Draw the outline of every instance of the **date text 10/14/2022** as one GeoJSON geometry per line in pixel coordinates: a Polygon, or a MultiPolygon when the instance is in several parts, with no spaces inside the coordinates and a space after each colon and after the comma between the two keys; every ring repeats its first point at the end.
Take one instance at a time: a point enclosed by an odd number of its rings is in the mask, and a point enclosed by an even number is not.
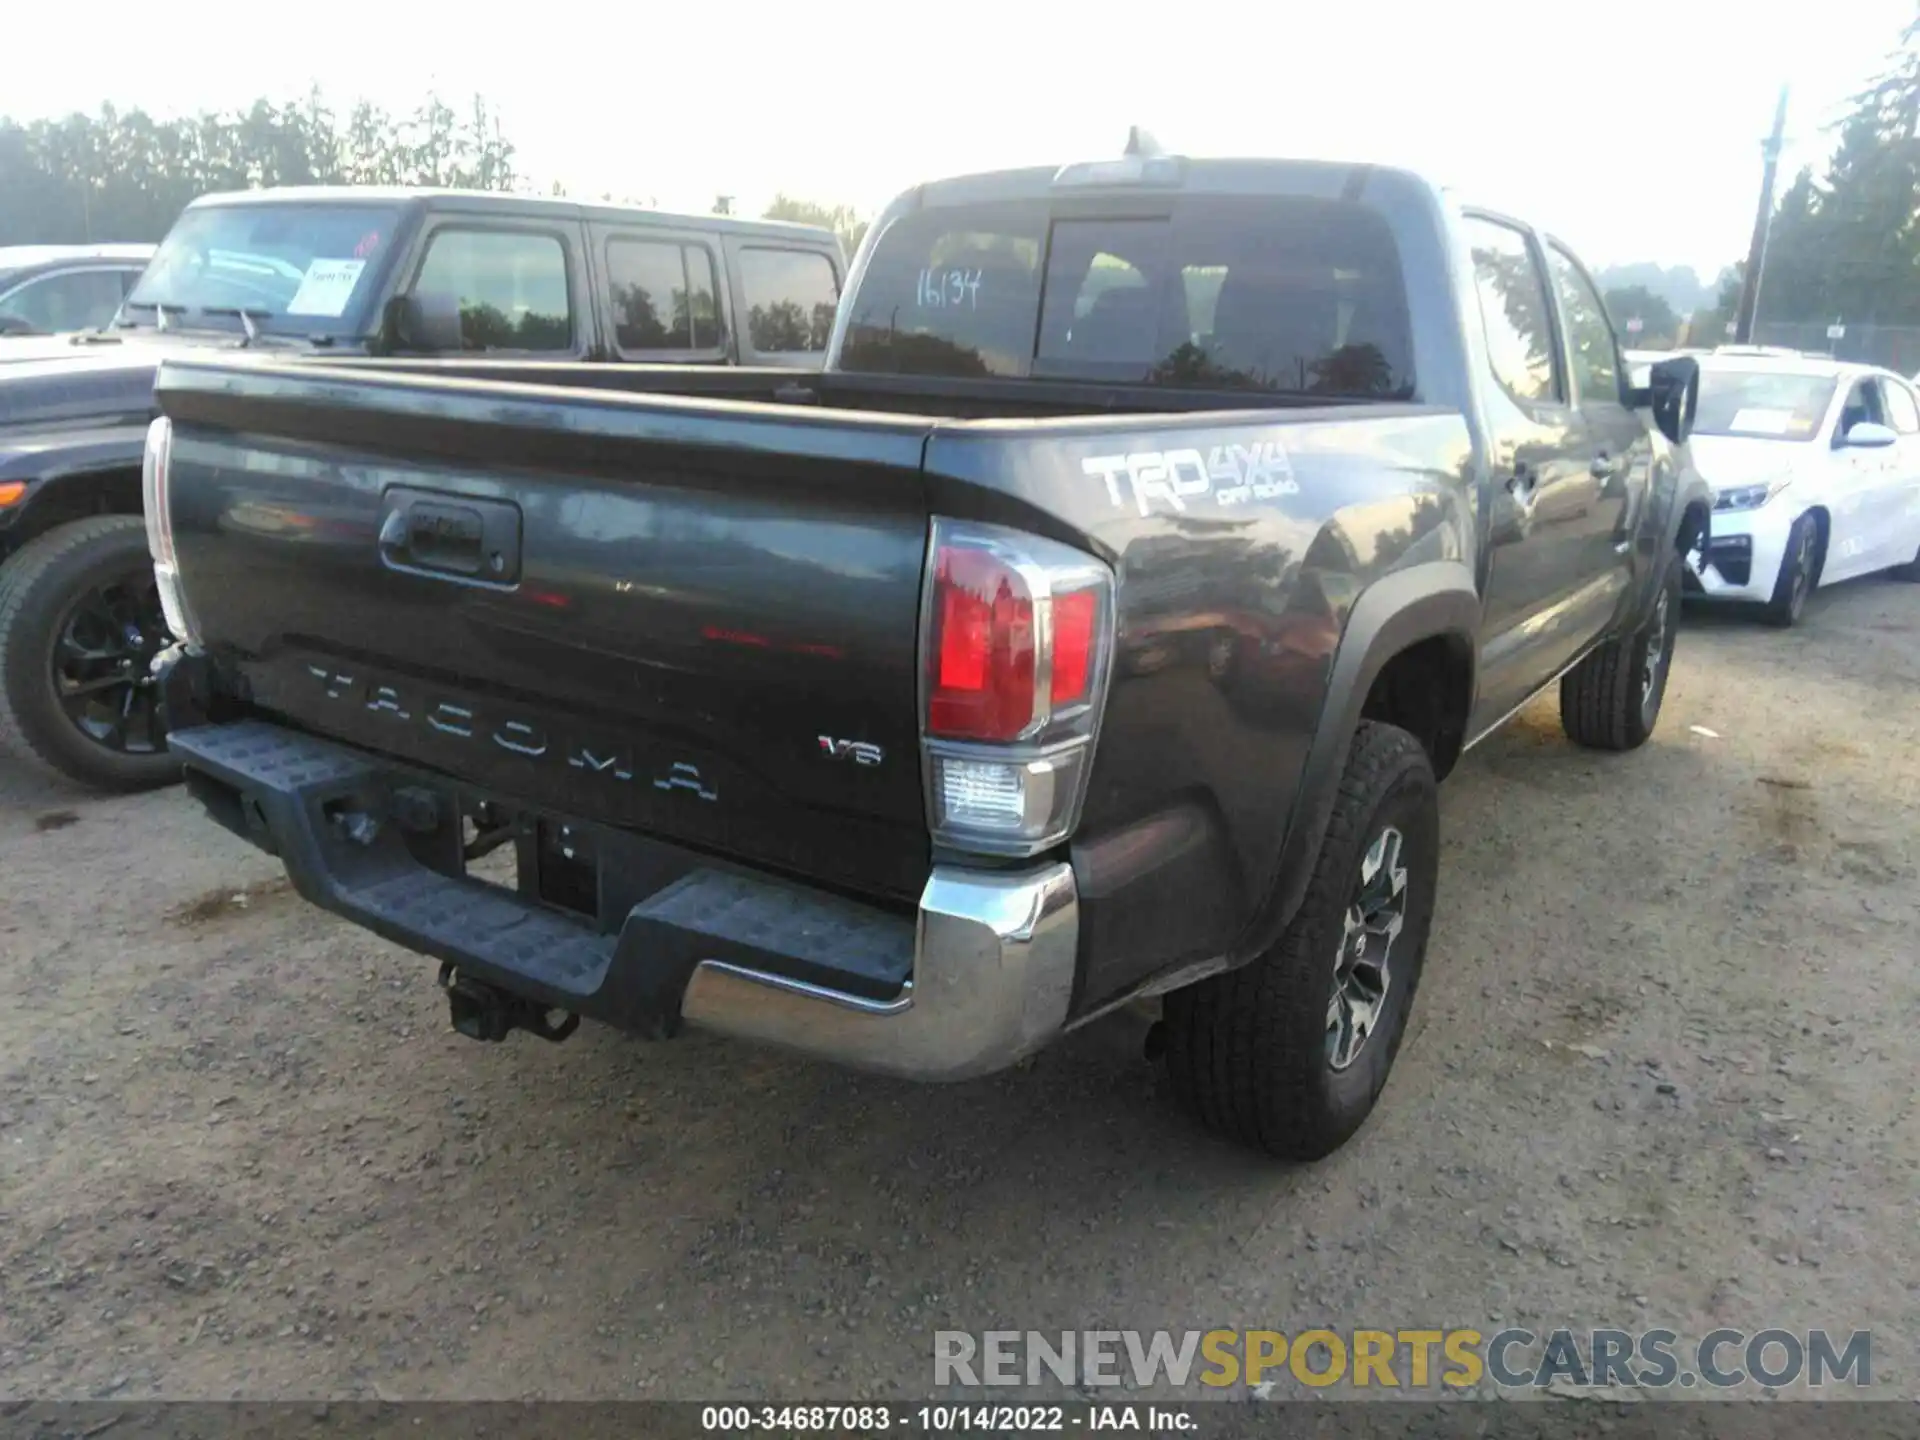
{"type": "Polygon", "coordinates": [[[1201,1429],[1198,1407],[1135,1403],[1058,1405],[955,1404],[883,1405],[721,1405],[701,1407],[701,1430],[716,1434],[780,1433],[878,1434],[896,1430],[905,1432],[1002,1434],[1128,1431],[1155,1433],[1195,1433],[1201,1429]]]}

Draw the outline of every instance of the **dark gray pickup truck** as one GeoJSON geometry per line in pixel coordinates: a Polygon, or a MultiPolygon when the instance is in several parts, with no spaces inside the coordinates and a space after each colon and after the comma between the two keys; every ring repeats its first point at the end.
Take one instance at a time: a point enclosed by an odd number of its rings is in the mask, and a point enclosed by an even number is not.
{"type": "Polygon", "coordinates": [[[1667,362],[1633,390],[1591,278],[1560,242],[1393,169],[1129,154],[1124,160],[973,176],[917,187],[883,213],[854,263],[823,373],[602,367],[531,385],[207,359],[166,363],[147,454],[147,519],[162,592],[183,642],[160,667],[174,750],[210,815],[279,856],[304,897],[438,961],[460,1031],[564,1038],[583,1016],[660,1038],[692,1025],[922,1080],[989,1073],[1129,1000],[1161,1002],[1150,1046],[1204,1123],[1280,1156],[1323,1156],[1352,1134],[1373,1107],[1405,1030],[1437,897],[1437,778],[1519,706],[1556,683],[1568,735],[1609,751],[1641,745],[1656,724],[1672,653],[1682,557],[1708,526],[1710,497],[1680,458],[1698,382],[1691,361],[1667,362]]]}
{"type": "Polygon", "coordinates": [[[154,590],[140,516],[139,473],[156,369],[163,357],[231,351],[484,377],[633,361],[812,369],[823,362],[845,261],[836,237],[820,227],[686,215],[507,194],[354,187],[276,189],[202,197],[184,210],[107,328],[52,338],[7,338],[0,346],[0,745],[96,788],[133,788],[177,777],[158,727],[148,662],[169,642],[154,590]]]}

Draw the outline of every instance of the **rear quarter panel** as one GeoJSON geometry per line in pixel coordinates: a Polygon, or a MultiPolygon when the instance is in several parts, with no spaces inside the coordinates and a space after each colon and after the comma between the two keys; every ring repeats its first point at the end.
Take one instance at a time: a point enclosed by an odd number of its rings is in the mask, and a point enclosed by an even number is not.
{"type": "Polygon", "coordinates": [[[1470,592],[1476,555],[1475,453],[1464,417],[1450,408],[1393,406],[1049,422],[1044,427],[988,422],[940,428],[928,443],[929,507],[936,513],[1018,525],[1090,547],[1113,565],[1117,578],[1117,656],[1083,818],[1072,848],[1084,905],[1081,1012],[1158,974],[1230,957],[1272,900],[1316,735],[1328,721],[1335,660],[1360,598],[1386,575],[1429,566],[1470,592]]]}

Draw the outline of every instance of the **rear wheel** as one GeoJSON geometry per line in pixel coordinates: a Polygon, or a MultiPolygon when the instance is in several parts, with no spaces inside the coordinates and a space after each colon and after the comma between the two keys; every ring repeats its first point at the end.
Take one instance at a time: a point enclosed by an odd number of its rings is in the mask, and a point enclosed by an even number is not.
{"type": "Polygon", "coordinates": [[[1817,577],[1818,526],[1814,516],[1808,514],[1800,517],[1789,532],[1785,553],[1771,599],[1766,604],[1762,614],[1768,623],[1781,628],[1791,627],[1800,619],[1817,577]]]}
{"type": "Polygon", "coordinates": [[[1617,638],[1588,655],[1561,679],[1560,708],[1563,731],[1579,745],[1619,752],[1637,748],[1649,738],[1657,723],[1669,677],[1681,602],[1683,559],[1676,553],[1671,558],[1650,612],[1636,632],[1617,638]]]}
{"type": "Polygon", "coordinates": [[[1170,994],[1164,1000],[1164,1061],[1176,1098],[1209,1129],[1280,1158],[1311,1161],[1334,1151],[1359,1129],[1374,1107],[1401,1044],[1421,972],[1434,903],[1438,849],[1437,790],[1428,756],[1411,734],[1371,721],[1357,731],[1315,870],[1299,912],[1273,947],[1250,964],[1170,994]]]}
{"type": "Polygon", "coordinates": [[[133,790],[177,779],[180,767],[167,750],[149,663],[171,641],[161,612],[142,518],[112,514],[59,526],[25,545],[0,568],[0,743],[77,782],[103,790],[133,790]]]}
{"type": "Polygon", "coordinates": [[[1920,583],[1920,550],[1917,550],[1914,559],[1904,564],[1893,568],[1890,572],[1894,578],[1911,583],[1920,583]]]}

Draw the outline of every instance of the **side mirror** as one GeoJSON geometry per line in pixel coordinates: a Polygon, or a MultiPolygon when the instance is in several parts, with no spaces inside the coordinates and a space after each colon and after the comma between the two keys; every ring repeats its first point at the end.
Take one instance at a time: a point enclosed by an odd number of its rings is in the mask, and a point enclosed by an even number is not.
{"type": "Polygon", "coordinates": [[[1845,434],[1843,444],[1849,448],[1883,448],[1895,444],[1898,437],[1895,431],[1886,425],[1868,421],[1860,421],[1849,427],[1845,434]]]}
{"type": "Polygon", "coordinates": [[[1685,443],[1691,433],[1697,413],[1700,369],[1696,360],[1687,356],[1676,356],[1653,364],[1649,367],[1647,385],[1629,390],[1629,403],[1633,408],[1650,410],[1655,425],[1668,440],[1677,445],[1685,443]]]}
{"type": "Polygon", "coordinates": [[[383,335],[390,350],[432,353],[460,352],[464,341],[459,298],[449,293],[427,291],[395,296],[388,301],[383,316],[383,335]]]}

